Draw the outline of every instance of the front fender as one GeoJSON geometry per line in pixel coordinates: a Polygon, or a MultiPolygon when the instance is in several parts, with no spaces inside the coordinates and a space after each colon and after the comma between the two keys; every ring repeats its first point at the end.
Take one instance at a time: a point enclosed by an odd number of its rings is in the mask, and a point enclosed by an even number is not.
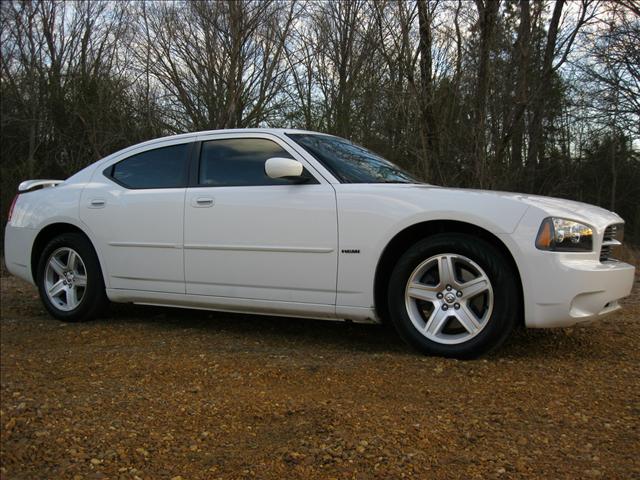
{"type": "Polygon", "coordinates": [[[376,271],[379,260],[385,249],[395,236],[409,227],[420,223],[445,220],[465,223],[487,231],[497,237],[508,235],[514,231],[530,206],[515,199],[487,192],[446,189],[435,187],[407,185],[353,185],[337,185],[339,237],[339,250],[337,296],[337,305],[353,306],[371,308],[374,304],[374,287],[376,271]]]}

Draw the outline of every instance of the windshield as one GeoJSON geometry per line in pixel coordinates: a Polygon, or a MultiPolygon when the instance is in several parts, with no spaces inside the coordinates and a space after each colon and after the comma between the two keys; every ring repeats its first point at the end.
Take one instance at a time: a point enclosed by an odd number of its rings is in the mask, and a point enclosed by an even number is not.
{"type": "Polygon", "coordinates": [[[312,155],[342,183],[422,183],[394,164],[366,149],[341,138],[327,135],[307,134],[287,134],[312,155]]]}

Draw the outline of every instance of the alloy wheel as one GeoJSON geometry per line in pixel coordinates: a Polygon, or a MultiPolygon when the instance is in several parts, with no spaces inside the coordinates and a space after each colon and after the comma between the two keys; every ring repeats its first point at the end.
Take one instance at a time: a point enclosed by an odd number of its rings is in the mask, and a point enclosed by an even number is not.
{"type": "Polygon", "coordinates": [[[405,293],[405,302],[408,315],[415,328],[428,339],[441,344],[458,344],[468,341],[480,333],[486,326],[493,310],[494,296],[490,279],[481,267],[472,260],[462,255],[450,253],[432,256],[418,265],[411,274],[407,283],[405,293]]]}
{"type": "Polygon", "coordinates": [[[53,305],[58,309],[64,311],[71,311],[78,307],[82,301],[87,287],[87,275],[85,265],[79,254],[71,248],[67,247],[62,247],[55,250],[50,256],[48,260],[45,272],[45,290],[48,298],[53,305]]]}

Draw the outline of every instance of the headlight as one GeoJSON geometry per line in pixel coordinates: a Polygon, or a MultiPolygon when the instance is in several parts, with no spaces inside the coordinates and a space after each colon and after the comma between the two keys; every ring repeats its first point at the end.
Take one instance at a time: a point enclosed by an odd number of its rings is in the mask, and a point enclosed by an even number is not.
{"type": "Polygon", "coordinates": [[[543,221],[539,230],[536,240],[536,248],[544,250],[572,252],[584,252],[593,250],[593,231],[590,226],[566,219],[549,217],[543,221]]]}

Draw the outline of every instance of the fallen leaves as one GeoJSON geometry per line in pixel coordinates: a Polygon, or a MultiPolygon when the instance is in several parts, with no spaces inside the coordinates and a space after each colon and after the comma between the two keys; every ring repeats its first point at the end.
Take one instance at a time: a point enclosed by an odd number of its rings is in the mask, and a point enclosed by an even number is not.
{"type": "Polygon", "coordinates": [[[115,306],[112,318],[80,325],[59,323],[43,314],[38,301],[2,282],[0,421],[2,478],[91,478],[184,480],[202,478],[434,478],[628,478],[640,476],[637,447],[640,443],[640,391],[637,378],[640,304],[637,292],[621,315],[590,328],[565,331],[521,332],[495,356],[467,362],[422,357],[409,352],[395,336],[382,327],[124,306],[115,306]]]}

